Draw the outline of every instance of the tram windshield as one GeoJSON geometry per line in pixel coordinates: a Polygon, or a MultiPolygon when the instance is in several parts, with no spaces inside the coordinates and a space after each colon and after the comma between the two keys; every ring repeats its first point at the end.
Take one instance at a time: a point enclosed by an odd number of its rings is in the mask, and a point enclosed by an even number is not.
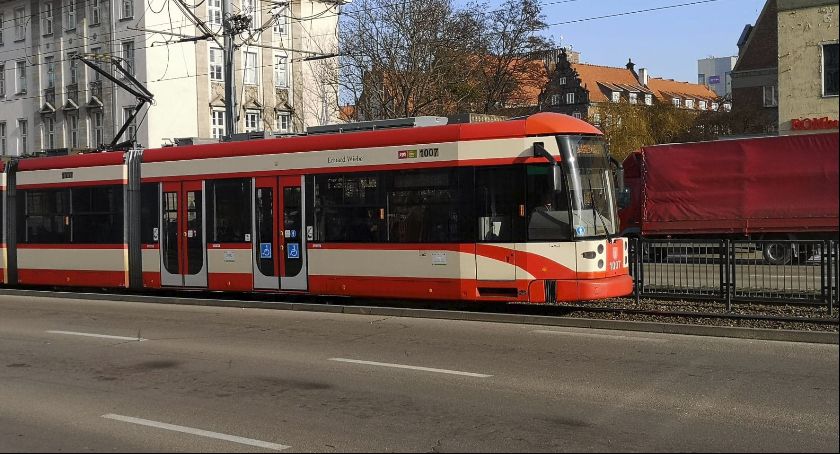
{"type": "Polygon", "coordinates": [[[563,157],[562,162],[570,206],[572,222],[572,231],[576,238],[596,237],[616,234],[616,216],[615,195],[608,151],[602,138],[587,136],[558,136],[557,140],[563,157]]]}

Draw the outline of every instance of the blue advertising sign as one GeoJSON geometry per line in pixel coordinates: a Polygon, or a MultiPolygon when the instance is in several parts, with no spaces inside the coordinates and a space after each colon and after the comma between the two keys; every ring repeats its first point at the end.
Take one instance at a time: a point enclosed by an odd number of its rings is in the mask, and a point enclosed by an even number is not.
{"type": "Polygon", "coordinates": [[[299,259],[300,255],[299,244],[295,243],[291,243],[287,244],[287,255],[289,259],[299,259]]]}
{"type": "Polygon", "coordinates": [[[713,85],[715,84],[719,84],[720,82],[720,76],[710,76],[708,82],[708,83],[713,85]]]}
{"type": "Polygon", "coordinates": [[[263,259],[271,259],[272,257],[272,244],[270,243],[260,243],[260,258],[263,259]]]}

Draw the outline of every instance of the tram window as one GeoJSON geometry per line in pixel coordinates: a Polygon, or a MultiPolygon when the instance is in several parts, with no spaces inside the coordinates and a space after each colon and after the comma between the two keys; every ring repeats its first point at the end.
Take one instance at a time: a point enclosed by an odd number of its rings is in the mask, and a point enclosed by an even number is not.
{"type": "Polygon", "coordinates": [[[465,231],[469,230],[469,211],[464,209],[461,199],[468,197],[470,190],[462,191],[462,180],[466,179],[467,172],[455,169],[403,171],[388,173],[392,182],[388,187],[388,242],[399,243],[437,243],[458,242],[464,240],[470,241],[471,234],[466,238],[465,231]]]}
{"type": "Polygon", "coordinates": [[[572,238],[570,220],[570,213],[568,199],[568,193],[562,187],[555,191],[552,165],[531,165],[526,167],[527,208],[528,218],[528,241],[553,241],[568,240],[572,238]]]}
{"type": "Polygon", "coordinates": [[[208,223],[209,241],[215,243],[238,243],[247,242],[246,237],[250,238],[252,221],[251,210],[251,181],[246,179],[238,179],[234,180],[221,180],[208,183],[208,223]]]}
{"type": "Polygon", "coordinates": [[[61,244],[70,242],[70,189],[52,189],[50,190],[28,190],[22,191],[21,203],[20,207],[23,214],[19,218],[20,225],[18,231],[23,233],[21,243],[61,244]]]}
{"type": "Polygon", "coordinates": [[[519,214],[519,206],[524,203],[524,197],[522,193],[522,169],[518,167],[504,167],[502,168],[477,168],[476,173],[476,214],[479,242],[511,242],[522,241],[524,234],[524,217],[519,214]]]}
{"type": "Polygon", "coordinates": [[[319,175],[315,177],[315,195],[314,199],[315,217],[315,241],[334,242],[358,242],[365,243],[386,241],[384,215],[385,205],[379,176],[371,174],[348,174],[346,175],[319,175]]]}
{"type": "Polygon", "coordinates": [[[159,201],[159,185],[156,183],[141,184],[141,199],[140,210],[141,232],[141,243],[146,244],[158,243],[160,237],[159,224],[160,220],[159,201]]]}
{"type": "Polygon", "coordinates": [[[0,243],[5,243],[5,228],[4,228],[6,221],[5,222],[4,211],[5,199],[6,199],[5,195],[5,191],[0,191],[0,243]]]}
{"type": "Polygon", "coordinates": [[[123,221],[123,203],[124,195],[122,186],[71,188],[71,194],[72,206],[71,210],[72,218],[72,242],[83,244],[116,244],[124,242],[123,221]]]}

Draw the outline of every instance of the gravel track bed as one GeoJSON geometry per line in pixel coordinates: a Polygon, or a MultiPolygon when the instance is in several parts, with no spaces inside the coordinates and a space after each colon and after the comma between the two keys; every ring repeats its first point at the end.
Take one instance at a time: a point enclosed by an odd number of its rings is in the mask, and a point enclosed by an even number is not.
{"type": "Polygon", "coordinates": [[[643,314],[603,312],[592,312],[584,310],[573,310],[563,315],[571,317],[658,322],[663,323],[692,324],[772,329],[838,332],[838,311],[836,307],[830,316],[826,306],[816,306],[797,304],[732,303],[732,311],[727,313],[725,303],[716,301],[701,301],[667,300],[644,298],[637,304],[634,298],[616,298],[577,305],[598,308],[621,309],[635,310],[702,313],[711,314],[733,314],[751,316],[770,316],[802,318],[804,320],[795,322],[758,319],[732,319],[709,317],[681,316],[663,316],[643,314]],[[832,319],[835,323],[809,323],[806,319],[832,319]]]}

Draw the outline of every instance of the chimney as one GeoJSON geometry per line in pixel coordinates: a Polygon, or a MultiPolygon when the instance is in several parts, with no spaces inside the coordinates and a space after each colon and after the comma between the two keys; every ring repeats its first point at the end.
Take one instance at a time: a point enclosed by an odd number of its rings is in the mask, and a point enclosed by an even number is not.
{"type": "Polygon", "coordinates": [[[642,86],[647,87],[648,83],[649,76],[648,71],[646,68],[640,68],[638,72],[638,78],[639,82],[642,86]]]}
{"type": "Polygon", "coordinates": [[[635,65],[632,61],[632,59],[628,59],[628,63],[626,64],[626,68],[632,72],[634,72],[635,65]]]}

